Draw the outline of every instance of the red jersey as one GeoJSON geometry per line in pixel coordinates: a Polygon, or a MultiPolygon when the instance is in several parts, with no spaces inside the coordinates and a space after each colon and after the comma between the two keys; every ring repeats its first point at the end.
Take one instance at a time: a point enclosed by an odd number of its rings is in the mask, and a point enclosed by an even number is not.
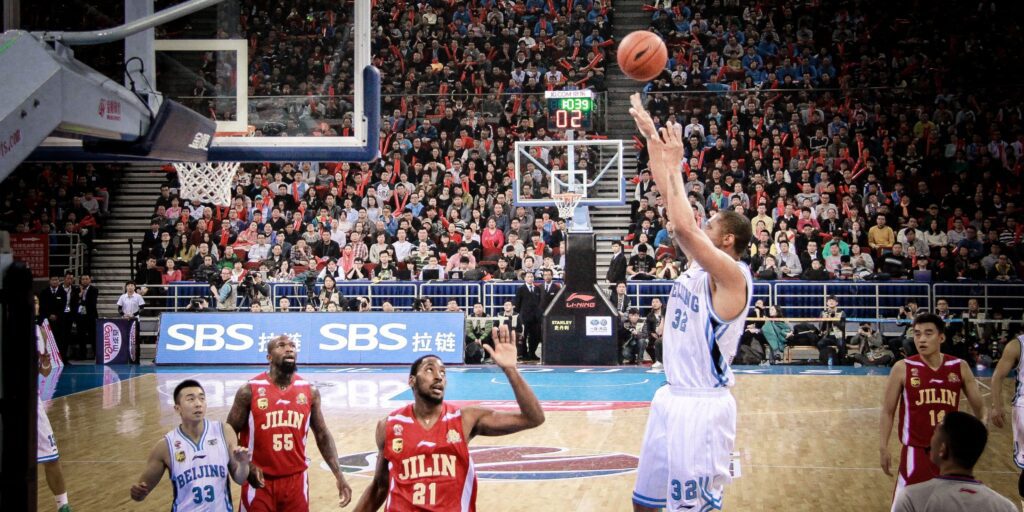
{"type": "Polygon", "coordinates": [[[451,511],[474,512],[477,484],[474,468],[470,457],[466,436],[463,431],[461,410],[444,402],[440,420],[430,429],[425,429],[415,418],[412,404],[393,412],[387,417],[384,453],[389,463],[389,493],[384,510],[389,512],[424,511],[451,511]]]}
{"type": "Polygon", "coordinates": [[[306,470],[308,466],[305,454],[306,442],[311,410],[312,390],[310,383],[295,373],[288,388],[282,390],[270,381],[268,374],[264,372],[247,382],[251,389],[250,413],[247,426],[240,432],[240,445],[248,447],[254,462],[269,477],[280,477],[292,475],[306,470]]]}
{"type": "Polygon", "coordinates": [[[899,412],[899,424],[900,440],[905,446],[925,447],[929,446],[935,426],[942,422],[946,413],[958,410],[963,384],[961,372],[961,360],[952,356],[943,354],[942,363],[937,370],[933,370],[917,355],[905,359],[906,372],[899,412]]]}

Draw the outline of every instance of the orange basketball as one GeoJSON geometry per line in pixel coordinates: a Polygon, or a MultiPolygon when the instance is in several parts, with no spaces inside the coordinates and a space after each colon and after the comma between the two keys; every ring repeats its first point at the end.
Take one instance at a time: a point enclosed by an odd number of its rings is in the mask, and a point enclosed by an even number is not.
{"type": "Polygon", "coordinates": [[[668,56],[667,49],[661,38],[655,33],[648,31],[634,31],[626,36],[618,45],[617,56],[618,65],[627,76],[635,80],[644,82],[652,80],[660,74],[666,67],[668,56]]]}

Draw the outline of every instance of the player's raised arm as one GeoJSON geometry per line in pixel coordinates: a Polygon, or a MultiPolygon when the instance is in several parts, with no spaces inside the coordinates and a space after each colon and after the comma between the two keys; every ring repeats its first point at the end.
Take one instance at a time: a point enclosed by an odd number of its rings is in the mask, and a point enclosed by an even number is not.
{"type": "Polygon", "coordinates": [[[539,401],[516,367],[517,352],[514,332],[510,332],[507,325],[492,328],[492,338],[496,344],[494,348],[484,345],[485,349],[497,365],[506,375],[515,395],[520,411],[516,413],[496,411],[479,407],[467,407],[463,409],[465,431],[470,432],[470,438],[476,435],[497,436],[510,434],[539,426],[544,422],[545,417],[539,401]]]}
{"type": "Polygon", "coordinates": [[[960,369],[963,381],[963,385],[964,393],[976,417],[983,422],[987,420],[983,399],[980,392],[977,380],[969,367],[965,361],[961,360],[960,365],[960,369]]]}
{"type": "MultiPolygon", "coordinates": [[[[633,117],[640,132],[646,138],[649,150],[649,165],[658,188],[666,198],[665,203],[668,217],[672,221],[677,242],[683,251],[709,273],[712,279],[712,292],[714,309],[718,316],[727,321],[736,317],[746,309],[747,299],[747,287],[746,280],[736,262],[736,258],[717,248],[707,234],[698,226],[686,193],[681,173],[681,165],[684,155],[682,126],[672,123],[658,130],[642,104],[640,94],[632,94],[630,113],[633,117]]],[[[727,232],[722,240],[728,245],[732,245],[726,238],[735,236],[727,232]]]]}
{"type": "Polygon", "coordinates": [[[339,466],[335,442],[327,426],[321,410],[320,391],[313,386],[312,391],[310,426],[316,440],[319,451],[335,477],[339,494],[340,506],[345,507],[351,500],[352,490],[339,466]]]}
{"type": "Polygon", "coordinates": [[[991,391],[992,405],[989,414],[989,419],[992,424],[999,428],[1003,427],[1005,423],[1005,406],[1002,396],[1003,380],[1016,366],[1021,355],[1021,345],[1018,339],[1014,338],[1007,344],[991,378],[991,391]]]}
{"type": "Polygon", "coordinates": [[[388,461],[385,456],[386,420],[380,420],[377,425],[375,436],[378,451],[374,475],[370,484],[364,491],[355,508],[355,512],[373,512],[379,509],[387,500],[389,472],[388,461]]]}
{"type": "Polygon", "coordinates": [[[170,467],[170,456],[168,446],[165,439],[162,436],[155,444],[151,450],[147,460],[146,466],[137,483],[133,485],[130,490],[131,498],[135,501],[143,501],[158,484],[165,470],[170,467]]]}
{"type": "Polygon", "coordinates": [[[233,428],[228,424],[222,424],[224,438],[228,444],[227,446],[229,459],[228,467],[232,478],[239,485],[243,484],[247,479],[249,474],[252,455],[247,448],[238,446],[237,439],[237,435],[233,428]]]}
{"type": "Polygon", "coordinates": [[[891,465],[891,456],[888,445],[893,425],[894,417],[898,404],[906,373],[906,364],[902,360],[895,363],[888,378],[882,403],[880,421],[880,442],[879,446],[881,467],[886,475],[892,476],[891,465]]]}

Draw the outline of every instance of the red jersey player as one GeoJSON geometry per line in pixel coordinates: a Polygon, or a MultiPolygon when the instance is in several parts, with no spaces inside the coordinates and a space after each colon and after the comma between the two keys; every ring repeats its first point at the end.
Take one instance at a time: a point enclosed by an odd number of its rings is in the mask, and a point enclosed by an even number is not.
{"type": "Polygon", "coordinates": [[[363,494],[356,507],[357,512],[377,511],[384,504],[386,511],[410,512],[415,511],[475,511],[476,491],[476,478],[467,443],[475,435],[500,436],[539,426],[544,420],[544,413],[535,395],[516,368],[517,351],[514,337],[505,326],[491,330],[496,347],[483,346],[509,380],[520,409],[517,413],[500,412],[480,407],[459,408],[444,402],[446,380],[444,364],[435,356],[424,356],[412,364],[409,380],[415,399],[414,403],[393,412],[378,423],[376,433],[378,456],[373,481],[363,494]]]}
{"type": "Polygon", "coordinates": [[[351,490],[339,467],[335,443],[321,412],[319,391],[296,373],[296,343],[287,336],[281,335],[267,342],[267,358],[270,363],[268,371],[257,376],[238,389],[227,421],[239,434],[239,445],[248,448],[253,457],[248,482],[241,487],[241,511],[260,512],[309,512],[306,450],[307,431],[312,430],[321,454],[335,476],[342,508],[351,500],[351,490]]]}
{"type": "Polygon", "coordinates": [[[891,458],[888,445],[895,411],[899,405],[899,437],[902,447],[899,471],[894,497],[906,486],[926,481],[938,475],[938,469],[931,461],[927,452],[935,426],[941,424],[947,412],[958,411],[961,391],[965,394],[977,417],[983,418],[983,404],[976,380],[966,362],[952,356],[941,353],[940,349],[945,337],[945,323],[939,316],[925,313],[917,316],[913,322],[913,336],[918,355],[896,362],[890,374],[883,400],[880,424],[880,445],[881,467],[891,477],[891,458]]]}

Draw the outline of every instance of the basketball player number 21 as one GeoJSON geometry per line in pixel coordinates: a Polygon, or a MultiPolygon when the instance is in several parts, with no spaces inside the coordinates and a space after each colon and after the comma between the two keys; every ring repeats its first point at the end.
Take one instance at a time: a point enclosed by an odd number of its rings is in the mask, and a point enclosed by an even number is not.
{"type": "Polygon", "coordinates": [[[422,483],[417,483],[414,485],[413,502],[414,505],[422,505],[427,504],[432,505],[436,505],[436,483],[430,483],[429,485],[422,483]],[[425,502],[426,494],[429,487],[429,503],[425,502]]]}
{"type": "MultiPolygon", "coordinates": [[[[689,480],[685,482],[685,500],[690,501],[697,498],[697,484],[695,480],[689,480]]],[[[671,483],[673,500],[679,501],[684,499],[683,492],[683,484],[678,480],[672,480],[671,483]]]]}

